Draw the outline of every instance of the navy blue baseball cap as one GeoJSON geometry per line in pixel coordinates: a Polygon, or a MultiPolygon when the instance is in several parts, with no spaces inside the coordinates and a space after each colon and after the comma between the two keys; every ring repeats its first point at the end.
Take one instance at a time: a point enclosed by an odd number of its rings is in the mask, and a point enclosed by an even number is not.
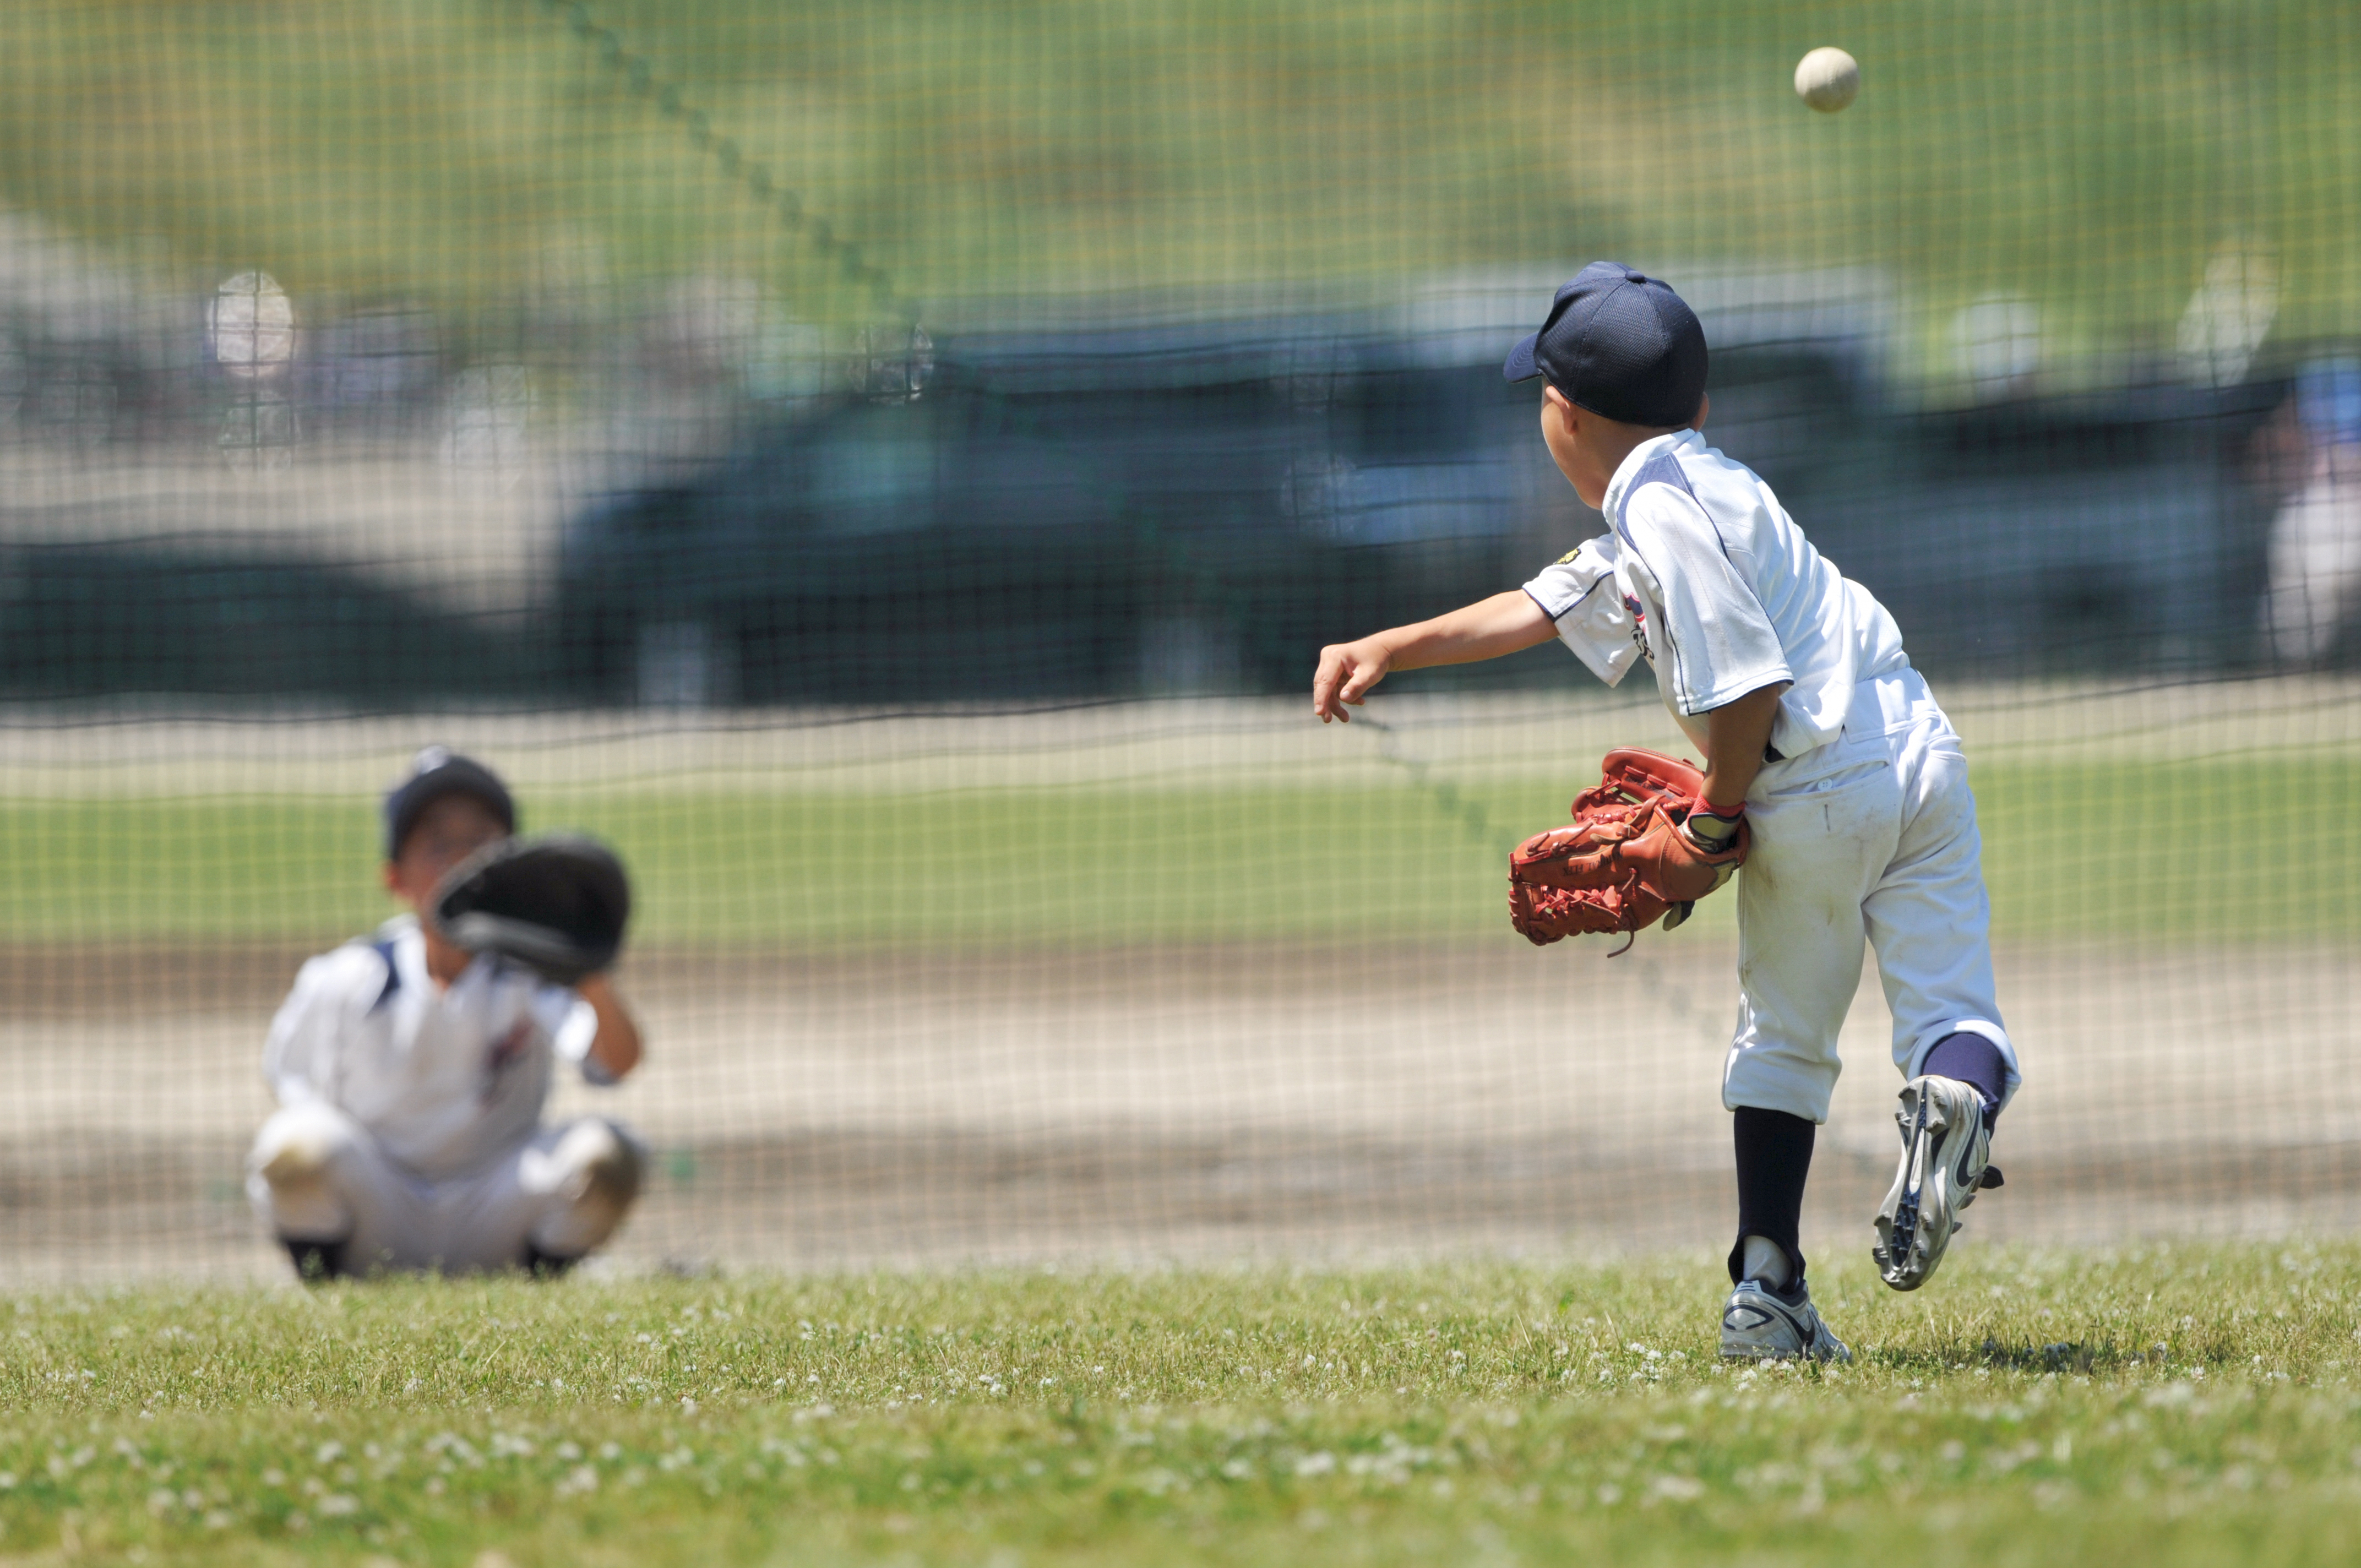
{"type": "Polygon", "coordinates": [[[387,860],[398,860],[401,846],[429,805],[447,794],[466,794],[483,803],[512,835],[517,825],[514,801],[502,781],[484,764],[439,746],[428,746],[416,754],[406,775],[388,793],[383,805],[387,860]]]}
{"type": "Polygon", "coordinates": [[[1543,377],[1574,404],[1609,419],[1648,427],[1682,427],[1695,419],[1706,391],[1708,349],[1697,317],[1667,283],[1613,262],[1591,263],[1557,291],[1542,330],[1516,344],[1504,365],[1504,378],[1514,383],[1543,377]]]}

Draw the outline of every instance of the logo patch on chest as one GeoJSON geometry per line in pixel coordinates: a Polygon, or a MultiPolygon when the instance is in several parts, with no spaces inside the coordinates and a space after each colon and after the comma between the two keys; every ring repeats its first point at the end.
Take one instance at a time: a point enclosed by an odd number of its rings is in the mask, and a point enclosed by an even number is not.
{"type": "Polygon", "coordinates": [[[1653,665],[1653,656],[1647,633],[1647,619],[1643,605],[1636,596],[1626,594],[1624,598],[1625,606],[1632,617],[1632,640],[1642,658],[1653,665]]]}
{"type": "Polygon", "coordinates": [[[533,1026],[530,1018],[518,1020],[505,1034],[490,1044],[485,1058],[485,1080],[482,1098],[488,1103],[494,1098],[506,1076],[525,1058],[533,1039],[533,1026]]]}

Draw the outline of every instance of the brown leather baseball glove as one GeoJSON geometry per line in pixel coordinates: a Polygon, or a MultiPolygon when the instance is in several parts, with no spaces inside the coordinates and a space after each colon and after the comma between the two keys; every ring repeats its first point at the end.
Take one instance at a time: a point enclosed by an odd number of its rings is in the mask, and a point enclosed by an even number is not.
{"type": "Polygon", "coordinates": [[[1660,920],[1669,931],[1687,917],[1696,901],[1724,884],[1745,860],[1752,840],[1742,820],[1729,849],[1709,851],[1681,828],[1702,787],[1702,774],[1694,763],[1642,750],[1620,748],[1606,754],[1601,784],[1583,791],[1572,804],[1573,824],[1534,836],[1511,853],[1510,868],[1510,911],[1514,927],[1538,947],[1575,935],[1635,932],[1660,920]]]}

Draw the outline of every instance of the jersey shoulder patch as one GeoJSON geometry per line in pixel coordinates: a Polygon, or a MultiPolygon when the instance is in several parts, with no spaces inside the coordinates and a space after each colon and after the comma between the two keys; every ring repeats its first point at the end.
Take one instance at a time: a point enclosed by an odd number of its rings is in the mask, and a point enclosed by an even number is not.
{"type": "Polygon", "coordinates": [[[1669,485],[1688,495],[1694,502],[1697,499],[1677,458],[1670,449],[1656,452],[1635,475],[1629,494],[1635,495],[1647,485],[1659,483],[1669,485]]]}
{"type": "Polygon", "coordinates": [[[393,942],[388,939],[379,939],[369,945],[382,960],[384,968],[384,979],[380,989],[368,1010],[372,1013],[387,1004],[401,987],[401,974],[393,942]]]}

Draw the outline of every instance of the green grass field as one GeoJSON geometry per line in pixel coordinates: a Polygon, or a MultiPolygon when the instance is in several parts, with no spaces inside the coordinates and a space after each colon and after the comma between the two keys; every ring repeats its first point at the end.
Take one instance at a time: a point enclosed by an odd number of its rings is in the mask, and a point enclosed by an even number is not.
{"type": "Polygon", "coordinates": [[[2261,1564],[2346,1562],[2361,1548],[2361,1250],[2305,1245],[2064,1254],[1963,1246],[1923,1296],[1892,1297],[1858,1264],[1823,1265],[1820,1294],[1860,1359],[1843,1370],[1725,1370],[1713,1356],[1719,1269],[1699,1258],[1592,1266],[1488,1263],[1342,1273],[1029,1274],[382,1285],[259,1293],[170,1288],[16,1298],[0,1356],[0,1552],[7,1562],[352,1563],[665,1565],[721,1563],[1373,1563],[2261,1564]]]}
{"type": "MultiPolygon", "coordinates": [[[[1156,940],[1320,939],[1499,934],[1505,850],[1518,837],[1564,819],[1564,788],[1530,784],[1463,791],[1449,801],[1425,789],[1001,790],[884,795],[708,793],[546,795],[528,803],[533,822],[578,826],[613,839],[634,869],[643,901],[639,938],[654,943],[869,946],[924,928],[932,939],[1018,946],[1156,940]]],[[[2301,816],[2253,790],[2249,772],[2235,763],[1979,765],[1975,774],[1999,935],[2215,942],[2254,939],[2347,942],[2361,933],[2352,813],[2301,816]]],[[[163,938],[340,938],[382,918],[371,805],[300,797],[0,802],[0,940],[55,942],[163,938]]],[[[2311,797],[2361,803],[2361,765],[2319,762],[2311,797]]],[[[1706,905],[1700,919],[1730,921],[1727,900],[1706,905]]]]}
{"type": "Polygon", "coordinates": [[[462,358],[516,350],[505,324],[524,295],[574,321],[568,290],[697,272],[758,279],[807,319],[857,318],[870,302],[835,286],[836,269],[654,104],[664,87],[916,300],[1299,280],[1380,281],[1467,268],[1614,253],[1648,265],[1884,266],[1930,310],[1910,346],[1947,375],[1951,308],[1994,290],[2038,301],[2061,372],[2093,347],[2146,356],[2172,334],[2211,255],[2231,243],[2275,257],[2281,332],[2300,340],[2351,332],[2361,318],[2361,266],[2347,241],[2361,165],[2361,19],[2337,0],[2102,0],[2066,7],[2027,0],[1726,0],[1702,6],[1345,0],[1285,7],[1228,0],[848,0],[798,5],[607,0],[579,9],[646,73],[647,96],[568,26],[572,8],[516,0],[188,5],[181,0],[34,0],[0,20],[13,90],[0,104],[0,197],[84,236],[203,268],[269,267],[298,299],[400,299],[435,308],[462,358]],[[1861,102],[1834,119],[1801,108],[1788,75],[1806,48],[1839,39],[1865,63],[1861,102]]]}

